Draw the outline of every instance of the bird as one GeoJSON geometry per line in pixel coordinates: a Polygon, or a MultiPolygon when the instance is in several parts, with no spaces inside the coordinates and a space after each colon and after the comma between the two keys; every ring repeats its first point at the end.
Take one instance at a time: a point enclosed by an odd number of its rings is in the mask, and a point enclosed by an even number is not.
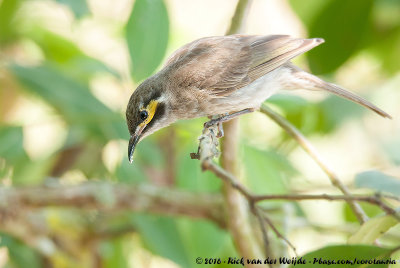
{"type": "Polygon", "coordinates": [[[139,141],[158,130],[182,119],[189,119],[207,116],[214,119],[207,122],[205,126],[221,123],[239,115],[257,110],[264,101],[280,90],[304,89],[313,90],[324,90],[359,104],[375,112],[383,117],[391,118],[391,116],[370,102],[353,93],[337,85],[324,81],[316,76],[301,69],[291,62],[293,58],[308,51],[324,42],[322,38],[305,39],[292,37],[288,35],[249,35],[235,34],[237,35],[204,37],[186,44],[171,54],[160,71],[143,81],[133,92],[127,104],[126,115],[127,124],[130,135],[128,150],[128,160],[132,163],[133,153],[139,141]]]}

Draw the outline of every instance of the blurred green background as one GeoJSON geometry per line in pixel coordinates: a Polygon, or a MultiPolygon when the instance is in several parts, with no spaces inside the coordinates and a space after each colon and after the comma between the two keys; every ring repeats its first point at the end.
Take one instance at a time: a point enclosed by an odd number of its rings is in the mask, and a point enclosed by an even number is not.
{"type": "MultiPolygon", "coordinates": [[[[223,35],[228,26],[237,1],[131,0],[116,1],[34,0],[0,0],[0,179],[2,186],[75,185],[91,180],[133,184],[149,184],[194,192],[220,192],[222,182],[209,172],[202,172],[198,161],[191,160],[189,154],[197,150],[197,139],[201,132],[205,118],[179,122],[148,137],[138,145],[132,166],[126,161],[128,132],[125,122],[125,109],[129,96],[141,81],[159,69],[167,56],[183,44],[204,36],[223,35]]],[[[249,34],[288,34],[305,37],[322,37],[327,42],[295,60],[297,64],[326,79],[346,87],[370,100],[393,116],[394,120],[385,120],[357,105],[324,93],[301,91],[276,95],[267,102],[301,130],[309,138],[354,193],[370,193],[377,190],[400,196],[400,108],[400,0],[311,0],[271,1],[253,0],[242,32],[249,34]]],[[[27,212],[31,218],[42,217],[45,231],[44,249],[49,243],[47,255],[38,244],[28,242],[38,229],[26,229],[26,236],[17,237],[6,228],[0,227],[0,267],[196,267],[195,258],[237,256],[229,234],[211,221],[153,215],[147,213],[87,211],[55,207],[44,207],[27,212]],[[97,227],[111,230],[112,235],[90,237],[97,227]]],[[[262,114],[256,113],[241,117],[240,153],[242,173],[248,187],[256,193],[338,193],[315,163],[278,127],[262,114]]],[[[300,255],[330,244],[344,243],[359,227],[345,203],[314,202],[268,203],[265,208],[271,209],[271,217],[296,247],[300,255]]],[[[381,239],[384,246],[399,246],[400,230],[397,225],[381,239]]],[[[382,214],[375,206],[364,206],[370,217],[382,214]]]]}

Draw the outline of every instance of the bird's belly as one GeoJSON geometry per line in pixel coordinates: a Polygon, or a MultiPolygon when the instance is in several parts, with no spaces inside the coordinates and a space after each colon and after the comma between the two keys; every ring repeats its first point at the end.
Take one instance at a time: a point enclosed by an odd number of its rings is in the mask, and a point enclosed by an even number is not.
{"type": "Polygon", "coordinates": [[[289,69],[284,67],[280,67],[254,81],[250,84],[233,92],[232,94],[222,98],[215,98],[210,101],[212,108],[210,111],[212,115],[228,113],[242,110],[248,108],[253,108],[258,109],[263,102],[279,90],[285,88],[285,84],[291,73],[289,69]]]}

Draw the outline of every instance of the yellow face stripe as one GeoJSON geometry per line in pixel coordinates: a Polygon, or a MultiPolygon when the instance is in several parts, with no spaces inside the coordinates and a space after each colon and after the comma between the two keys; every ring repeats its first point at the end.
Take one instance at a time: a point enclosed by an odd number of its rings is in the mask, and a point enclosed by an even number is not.
{"type": "Polygon", "coordinates": [[[148,112],[148,116],[147,119],[142,122],[139,126],[142,126],[140,127],[147,125],[153,118],[155,114],[158,103],[157,101],[153,100],[151,100],[149,104],[148,104],[146,108],[142,109],[142,110],[146,110],[148,112]]]}

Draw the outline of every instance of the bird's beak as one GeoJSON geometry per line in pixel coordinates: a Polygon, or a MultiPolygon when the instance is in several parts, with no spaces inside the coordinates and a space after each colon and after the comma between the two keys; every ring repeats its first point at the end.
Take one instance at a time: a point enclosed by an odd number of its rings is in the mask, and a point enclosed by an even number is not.
{"type": "Polygon", "coordinates": [[[141,136],[142,130],[143,132],[144,127],[139,127],[141,128],[138,128],[135,134],[131,135],[130,140],[129,138],[128,153],[128,159],[131,164],[133,160],[133,154],[135,150],[137,144],[141,136]]]}

